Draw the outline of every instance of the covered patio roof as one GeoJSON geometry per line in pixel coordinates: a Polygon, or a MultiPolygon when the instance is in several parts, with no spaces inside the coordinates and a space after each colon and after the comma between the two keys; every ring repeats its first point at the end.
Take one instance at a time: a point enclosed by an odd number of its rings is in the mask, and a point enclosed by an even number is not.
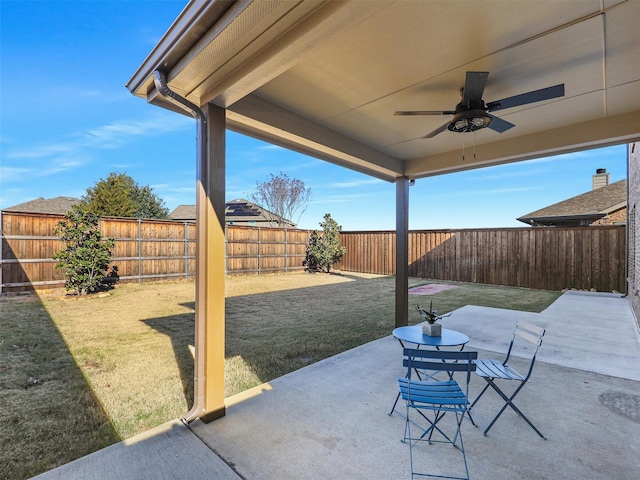
{"type": "Polygon", "coordinates": [[[169,88],[199,106],[209,102],[226,109],[227,128],[388,180],[404,176],[413,178],[639,140],[640,136],[640,32],[636,25],[640,14],[639,2],[618,0],[548,1],[417,1],[410,0],[328,1],[259,0],[215,1],[192,0],[127,84],[130,91],[154,104],[175,110],[154,87],[153,73],[157,68],[166,73],[169,88]],[[421,138],[447,121],[452,116],[393,116],[396,110],[452,110],[458,104],[467,71],[489,71],[483,98],[488,102],[559,84],[565,84],[565,96],[501,111],[495,115],[517,126],[501,134],[487,128],[467,135],[446,131],[430,139],[421,138]],[[462,158],[463,143],[476,151],[462,158]]]}
{"type": "Polygon", "coordinates": [[[415,178],[640,140],[640,29],[640,2],[619,0],[545,1],[541,0],[505,1],[321,0],[191,0],[130,80],[127,89],[152,104],[197,117],[197,254],[195,407],[185,418],[213,419],[224,414],[224,288],[224,275],[225,129],[229,129],[396,183],[396,325],[407,324],[407,268],[409,187],[415,178]],[[563,94],[509,107],[504,99],[562,84],[563,94]],[[446,124],[459,119],[463,126],[478,116],[491,123],[476,131],[465,133],[448,131],[446,124]],[[442,115],[393,115],[397,111],[444,111],[442,115]],[[469,82],[461,107],[457,107],[464,82],[469,82]],[[442,126],[440,134],[423,138],[442,126]],[[495,116],[484,115],[489,107],[495,116]]]}

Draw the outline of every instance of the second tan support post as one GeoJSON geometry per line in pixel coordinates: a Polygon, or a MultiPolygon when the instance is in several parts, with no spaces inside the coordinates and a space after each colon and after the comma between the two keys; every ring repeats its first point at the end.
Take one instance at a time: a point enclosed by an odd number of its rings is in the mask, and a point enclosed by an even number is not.
{"type": "Polygon", "coordinates": [[[406,177],[401,177],[396,179],[396,276],[395,325],[397,327],[408,325],[408,225],[409,191],[410,180],[406,177]]]}

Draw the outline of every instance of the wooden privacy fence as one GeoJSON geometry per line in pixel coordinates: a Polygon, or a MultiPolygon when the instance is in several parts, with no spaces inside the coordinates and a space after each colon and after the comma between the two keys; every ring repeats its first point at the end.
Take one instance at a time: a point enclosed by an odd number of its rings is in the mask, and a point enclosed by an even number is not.
{"type": "MultiPolygon", "coordinates": [[[[626,230],[624,226],[592,226],[572,228],[542,227],[526,228],[462,230],[414,231],[409,232],[409,275],[414,277],[553,290],[569,288],[626,292],[626,230]]],[[[346,271],[393,275],[395,271],[395,232],[341,232],[341,244],[347,248],[340,267],[346,271]]]]}
{"type": "Polygon", "coordinates": [[[306,248],[310,231],[293,229],[234,226],[228,226],[226,230],[226,258],[227,274],[276,273],[286,273],[304,270],[303,262],[306,257],[306,248]]]}
{"type": "MultiPolygon", "coordinates": [[[[100,230],[105,238],[115,238],[115,244],[111,265],[117,265],[121,282],[137,282],[191,278],[195,276],[196,232],[195,222],[132,219],[103,217],[100,222],[100,230]]],[[[64,246],[54,232],[57,223],[64,218],[59,215],[54,215],[2,212],[2,245],[0,261],[0,293],[37,289],[56,288],[64,286],[64,277],[60,271],[55,269],[55,262],[51,257],[64,246]]],[[[309,232],[305,230],[295,230],[276,228],[227,226],[227,255],[226,262],[227,274],[252,274],[290,272],[303,269],[309,232]]]]}
{"type": "MultiPolygon", "coordinates": [[[[409,275],[415,277],[554,290],[569,288],[626,292],[626,231],[624,226],[594,226],[571,228],[544,227],[503,229],[417,231],[409,232],[409,275]]],[[[103,218],[100,225],[103,236],[116,239],[112,265],[116,265],[122,282],[192,278],[195,274],[195,226],[194,222],[103,218]]],[[[53,254],[62,249],[62,242],[52,232],[63,216],[2,212],[2,245],[0,261],[0,292],[62,287],[64,280],[62,273],[54,268],[53,254]]],[[[310,231],[276,228],[227,226],[226,274],[284,273],[303,270],[307,242],[310,231]]],[[[395,232],[341,232],[341,242],[347,252],[338,268],[345,271],[391,275],[395,274],[395,232]]]]}

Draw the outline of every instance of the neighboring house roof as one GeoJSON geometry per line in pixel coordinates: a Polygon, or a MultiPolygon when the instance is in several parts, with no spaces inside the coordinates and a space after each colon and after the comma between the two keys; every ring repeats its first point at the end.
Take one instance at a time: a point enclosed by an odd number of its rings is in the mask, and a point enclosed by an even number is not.
{"type": "MultiPolygon", "coordinates": [[[[256,204],[243,199],[236,199],[225,203],[225,221],[229,224],[240,224],[273,225],[283,222],[287,226],[295,227],[294,223],[275,214],[267,210],[256,204]]],[[[180,205],[169,214],[171,219],[180,220],[195,220],[196,216],[196,205],[180,205]]]]}
{"type": "Polygon", "coordinates": [[[5,211],[9,211],[27,213],[62,214],[63,215],[70,211],[73,205],[80,203],[81,200],[76,198],[60,196],[50,199],[46,199],[42,197],[23,203],[3,209],[5,211]]]}
{"type": "Polygon", "coordinates": [[[574,220],[596,220],[622,208],[626,207],[627,189],[627,180],[619,181],[593,190],[546,207],[516,219],[527,224],[547,224],[555,222],[564,222],[574,220]]]}
{"type": "Polygon", "coordinates": [[[254,221],[258,223],[276,224],[294,227],[295,225],[293,222],[271,212],[256,204],[243,199],[236,199],[225,203],[225,216],[227,223],[245,223],[248,221],[254,221]]]}
{"type": "Polygon", "coordinates": [[[195,220],[196,216],[196,205],[180,205],[173,210],[173,211],[169,213],[169,218],[176,220],[195,220]]]}

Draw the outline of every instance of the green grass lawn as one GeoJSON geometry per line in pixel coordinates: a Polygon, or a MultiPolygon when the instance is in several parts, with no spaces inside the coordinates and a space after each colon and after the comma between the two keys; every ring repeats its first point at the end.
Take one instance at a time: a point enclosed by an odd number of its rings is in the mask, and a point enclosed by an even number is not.
{"type": "MultiPolygon", "coordinates": [[[[0,453],[0,479],[24,479],[43,472],[182,415],[190,409],[193,397],[194,283],[169,283],[119,286],[107,296],[65,297],[60,295],[0,297],[0,453]]],[[[226,397],[351,348],[390,334],[394,326],[395,278],[355,274],[333,275],[296,274],[277,276],[227,278],[226,291],[226,397]]],[[[430,300],[441,315],[468,304],[540,312],[555,300],[561,293],[514,288],[457,283],[457,287],[425,298],[410,296],[410,303],[427,306],[430,300]]],[[[420,317],[411,309],[410,323],[420,323],[420,317]]],[[[410,287],[430,282],[419,279],[410,279],[410,287]]]]}

